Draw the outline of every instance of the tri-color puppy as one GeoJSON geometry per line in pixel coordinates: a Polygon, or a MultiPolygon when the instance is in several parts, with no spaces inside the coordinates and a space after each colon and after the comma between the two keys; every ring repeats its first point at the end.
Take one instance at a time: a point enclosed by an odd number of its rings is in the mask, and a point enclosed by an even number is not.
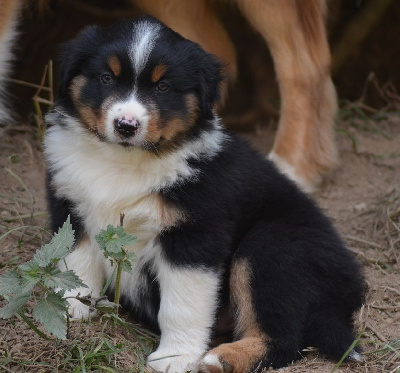
{"type": "MultiPolygon", "coordinates": [[[[107,29],[88,27],[74,40],[65,45],[62,55],[60,88],[55,107],[47,117],[49,127],[45,140],[45,151],[48,168],[48,197],[53,229],[57,230],[70,214],[78,237],[75,250],[66,259],[66,263],[90,288],[74,290],[72,294],[90,292],[97,297],[113,269],[98,248],[94,237],[109,224],[118,225],[121,213],[125,213],[124,228],[139,239],[132,248],[138,256],[131,274],[123,273],[122,292],[136,319],[161,333],[159,348],[148,357],[148,365],[160,372],[245,372],[264,367],[282,367],[301,357],[301,350],[308,346],[316,346],[325,354],[336,359],[342,356],[355,339],[352,316],[363,302],[364,283],[360,269],[327,218],[313,202],[269,162],[241,140],[223,130],[213,109],[218,101],[221,66],[217,59],[149,16],[132,21],[122,21],[107,29]],[[212,339],[222,333],[231,335],[231,343],[221,344],[210,350],[212,339]]],[[[89,316],[89,308],[75,300],[70,300],[70,313],[76,318],[89,316]]]]}

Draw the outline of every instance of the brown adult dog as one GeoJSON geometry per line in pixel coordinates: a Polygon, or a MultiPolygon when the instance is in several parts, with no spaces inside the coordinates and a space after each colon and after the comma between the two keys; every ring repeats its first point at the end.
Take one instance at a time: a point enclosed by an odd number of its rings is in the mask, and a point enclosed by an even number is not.
{"type": "MultiPolygon", "coordinates": [[[[235,0],[238,6],[251,25],[263,36],[271,51],[280,88],[281,102],[281,116],[277,135],[270,156],[282,171],[286,173],[306,191],[312,191],[320,180],[322,175],[334,167],[337,161],[337,153],[334,140],[333,125],[337,105],[335,92],[330,75],[330,53],[327,41],[325,26],[326,0],[235,0]]],[[[208,51],[216,55],[227,64],[227,73],[233,79],[236,74],[236,52],[233,44],[213,8],[209,0],[128,0],[136,5],[145,13],[151,14],[187,38],[199,43],[208,51]]],[[[0,93],[8,70],[8,66],[11,56],[10,49],[15,37],[16,20],[19,10],[20,0],[0,0],[0,93]]],[[[6,107],[0,101],[0,121],[8,118],[6,107]]]]}

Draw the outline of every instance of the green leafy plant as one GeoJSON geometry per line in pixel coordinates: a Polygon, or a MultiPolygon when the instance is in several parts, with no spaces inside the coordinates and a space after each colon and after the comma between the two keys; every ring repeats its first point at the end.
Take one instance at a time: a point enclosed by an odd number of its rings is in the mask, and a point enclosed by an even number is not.
{"type": "MultiPolygon", "coordinates": [[[[132,270],[132,263],[135,259],[135,253],[131,251],[126,251],[124,247],[132,245],[138,240],[133,236],[125,232],[123,225],[124,215],[121,213],[120,220],[121,225],[116,227],[108,225],[106,230],[101,230],[99,234],[95,237],[100,249],[102,249],[106,258],[109,258],[112,266],[115,266],[116,276],[116,281],[114,298],[114,302],[119,306],[120,294],[120,287],[122,271],[124,270],[128,272],[132,270]]],[[[112,276],[107,283],[103,291],[103,295],[109,286],[113,276],[112,276]]],[[[115,311],[118,315],[118,306],[115,311]]]]}
{"type": "Polygon", "coordinates": [[[65,291],[86,286],[72,270],[60,271],[57,266],[57,262],[64,259],[66,255],[72,252],[75,240],[72,227],[69,216],[67,220],[48,244],[37,250],[32,260],[28,261],[9,271],[0,277],[0,294],[9,302],[0,311],[0,317],[7,319],[12,317],[17,314],[26,321],[28,320],[23,311],[29,299],[35,296],[35,289],[39,287],[45,293],[33,308],[32,312],[32,316],[44,326],[49,333],[61,339],[66,339],[67,331],[67,322],[66,318],[68,305],[67,301],[64,297],[65,291]]]}
{"type": "MultiPolygon", "coordinates": [[[[64,224],[54,236],[51,241],[36,252],[33,259],[20,265],[0,276],[0,294],[9,302],[0,311],[0,317],[6,319],[16,316],[23,320],[43,338],[48,338],[32,322],[24,313],[28,301],[33,298],[38,300],[32,310],[32,317],[42,324],[49,333],[60,339],[66,340],[68,328],[68,303],[65,297],[65,291],[81,287],[87,287],[72,270],[60,271],[56,264],[74,250],[75,238],[69,216],[64,224]],[[36,296],[35,289],[42,289],[42,296],[36,296]]],[[[96,237],[99,246],[104,252],[105,257],[110,259],[111,263],[115,268],[113,275],[109,278],[99,299],[88,296],[80,297],[79,294],[76,298],[85,304],[95,308],[103,313],[118,313],[121,276],[123,270],[128,271],[132,270],[132,263],[135,258],[134,252],[125,251],[124,247],[136,243],[135,237],[125,232],[123,226],[123,215],[121,215],[121,225],[116,227],[109,225],[106,230],[102,230],[96,237]],[[113,278],[116,271],[116,280],[114,302],[110,302],[104,295],[113,278]]]]}

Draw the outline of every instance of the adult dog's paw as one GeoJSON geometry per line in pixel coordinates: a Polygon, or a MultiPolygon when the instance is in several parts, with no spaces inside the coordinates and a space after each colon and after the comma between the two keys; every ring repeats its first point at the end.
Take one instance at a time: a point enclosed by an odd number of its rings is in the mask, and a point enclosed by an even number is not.
{"type": "Polygon", "coordinates": [[[147,366],[158,372],[169,373],[188,373],[186,372],[197,373],[198,371],[198,362],[202,354],[174,354],[170,352],[164,351],[160,351],[156,351],[149,355],[147,362],[147,366]]]}

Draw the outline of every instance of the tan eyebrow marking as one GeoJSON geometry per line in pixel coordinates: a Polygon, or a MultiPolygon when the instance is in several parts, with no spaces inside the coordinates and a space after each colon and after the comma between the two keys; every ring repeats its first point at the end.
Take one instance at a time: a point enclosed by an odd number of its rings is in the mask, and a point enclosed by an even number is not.
{"type": "Polygon", "coordinates": [[[117,77],[120,75],[121,71],[121,63],[117,56],[111,56],[108,62],[111,69],[114,75],[117,77]]]}
{"type": "Polygon", "coordinates": [[[159,65],[157,65],[154,69],[151,76],[151,79],[153,83],[157,82],[166,72],[167,71],[167,67],[165,65],[161,64],[159,65]]]}

